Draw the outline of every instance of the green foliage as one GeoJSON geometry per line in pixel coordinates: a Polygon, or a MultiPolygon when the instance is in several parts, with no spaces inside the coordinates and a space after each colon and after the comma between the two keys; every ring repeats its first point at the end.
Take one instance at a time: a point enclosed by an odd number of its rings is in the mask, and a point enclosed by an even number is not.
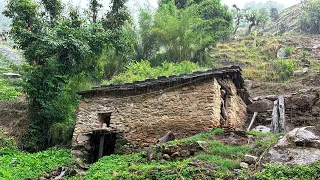
{"type": "Polygon", "coordinates": [[[143,59],[153,59],[153,64],[159,65],[166,60],[170,62],[180,62],[186,60],[191,60],[195,62],[199,62],[203,64],[207,63],[208,48],[211,46],[215,46],[219,40],[227,38],[231,32],[232,20],[232,16],[229,12],[226,6],[222,5],[219,0],[191,1],[161,1],[160,6],[153,17],[150,13],[142,11],[140,15],[140,24],[141,30],[139,46],[137,48],[139,53],[138,60],[143,59]]]}
{"type": "Polygon", "coordinates": [[[5,14],[13,20],[12,25],[11,35],[16,44],[24,51],[24,55],[29,65],[34,65],[27,68],[24,76],[25,82],[24,91],[26,92],[29,104],[28,112],[31,122],[29,126],[27,134],[24,138],[25,149],[31,151],[37,151],[70,140],[73,124],[75,110],[78,104],[77,97],[75,94],[76,89],[72,84],[73,77],[83,74],[88,77],[96,75],[96,71],[99,70],[99,58],[101,53],[105,46],[107,38],[109,33],[102,28],[102,24],[84,24],[77,13],[73,11],[70,12],[70,16],[63,19],[59,19],[60,5],[60,1],[42,1],[45,7],[46,13],[50,14],[50,20],[40,14],[41,6],[33,1],[27,0],[9,0],[5,14]],[[67,136],[59,136],[60,132],[67,136]]]}
{"type": "Polygon", "coordinates": [[[164,76],[177,75],[185,73],[190,73],[198,70],[202,70],[205,68],[201,68],[198,64],[187,61],[184,61],[180,63],[171,63],[165,62],[161,65],[163,66],[151,67],[150,61],[143,60],[142,61],[130,64],[126,67],[126,71],[117,75],[113,77],[110,81],[104,82],[104,84],[113,84],[130,83],[134,81],[142,81],[146,79],[152,78],[156,78],[160,76],[164,76]]]}
{"type": "Polygon", "coordinates": [[[13,101],[17,99],[21,94],[22,90],[22,80],[20,79],[14,79],[3,77],[2,78],[2,73],[9,72],[13,70],[10,68],[11,62],[10,64],[10,59],[1,52],[0,53],[0,101],[13,101]]]}
{"type": "Polygon", "coordinates": [[[284,180],[297,179],[308,179],[315,180],[320,178],[320,163],[318,162],[308,166],[306,165],[298,165],[293,167],[289,166],[277,165],[267,165],[265,169],[260,172],[259,172],[251,179],[262,180],[267,180],[280,179],[284,180]]]}
{"type": "Polygon", "coordinates": [[[287,80],[291,77],[293,76],[293,72],[295,68],[295,66],[292,60],[275,60],[272,65],[274,68],[274,72],[273,76],[269,76],[272,77],[274,81],[278,81],[282,82],[287,80]]]}
{"type": "Polygon", "coordinates": [[[17,84],[17,82],[21,82],[21,80],[20,79],[16,80],[6,79],[0,79],[0,101],[4,101],[2,102],[9,101],[13,101],[17,99],[21,94],[21,87],[14,86],[13,84],[17,84]]]}
{"type": "Polygon", "coordinates": [[[285,55],[286,57],[290,57],[295,50],[295,47],[289,46],[285,48],[285,55]]]}
{"type": "Polygon", "coordinates": [[[249,23],[249,26],[246,35],[250,35],[253,27],[255,26],[260,27],[258,26],[263,27],[265,25],[269,18],[268,13],[266,9],[261,9],[257,10],[255,9],[248,8],[244,9],[244,16],[245,20],[249,23]]]}
{"type": "Polygon", "coordinates": [[[1,163],[0,170],[0,179],[20,179],[37,178],[44,175],[45,172],[49,172],[55,169],[59,166],[67,166],[72,164],[73,160],[70,154],[70,150],[64,150],[52,149],[45,151],[33,154],[18,151],[14,149],[9,150],[7,149],[4,154],[1,154],[3,148],[0,148],[0,165],[1,163]]]}
{"type": "Polygon", "coordinates": [[[301,15],[299,20],[300,24],[300,28],[303,32],[307,33],[316,34],[320,34],[320,13],[319,15],[320,7],[320,0],[307,0],[305,4],[301,15]]]}

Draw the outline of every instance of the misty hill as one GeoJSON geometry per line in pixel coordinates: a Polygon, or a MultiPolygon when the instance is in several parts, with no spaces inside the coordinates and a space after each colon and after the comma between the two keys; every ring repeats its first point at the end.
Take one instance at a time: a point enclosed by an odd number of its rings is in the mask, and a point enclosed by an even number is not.
{"type": "Polygon", "coordinates": [[[10,20],[3,15],[2,13],[5,7],[5,2],[2,0],[0,0],[0,32],[4,30],[7,30],[8,29],[10,24],[10,20]]]}
{"type": "Polygon", "coordinates": [[[271,21],[267,24],[266,32],[268,32],[275,35],[288,35],[299,34],[300,32],[299,22],[299,18],[303,10],[303,4],[300,3],[290,7],[283,10],[279,13],[279,18],[275,20],[271,21]]]}

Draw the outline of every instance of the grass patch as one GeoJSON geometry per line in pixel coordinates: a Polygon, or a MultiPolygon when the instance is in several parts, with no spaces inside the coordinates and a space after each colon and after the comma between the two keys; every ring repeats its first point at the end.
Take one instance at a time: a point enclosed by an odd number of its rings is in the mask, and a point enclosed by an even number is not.
{"type": "Polygon", "coordinates": [[[46,172],[50,172],[60,166],[65,166],[73,164],[73,159],[70,154],[70,150],[52,149],[32,154],[31,153],[23,152],[19,151],[15,144],[14,140],[11,138],[5,137],[4,133],[0,130],[0,179],[20,180],[31,178],[37,178],[44,175],[46,172]]]}
{"type": "Polygon", "coordinates": [[[163,66],[152,67],[149,61],[143,60],[142,61],[131,64],[130,65],[126,67],[126,71],[118,75],[113,77],[112,79],[108,81],[104,81],[103,84],[114,84],[131,83],[135,81],[142,81],[148,79],[152,79],[156,78],[160,76],[165,76],[167,77],[173,75],[178,75],[186,73],[191,73],[195,71],[203,71],[207,69],[203,67],[202,67],[195,63],[188,61],[184,61],[180,63],[173,63],[165,62],[161,65],[163,66]]]}
{"type": "MultiPolygon", "coordinates": [[[[213,137],[218,134],[223,136],[224,130],[218,128],[212,131],[203,133],[184,139],[173,141],[163,146],[178,145],[182,143],[191,143],[197,141],[204,141],[208,142],[208,147],[201,153],[187,159],[170,161],[160,160],[153,160],[147,163],[146,152],[143,152],[124,156],[116,155],[106,156],[101,159],[90,168],[85,178],[90,180],[97,179],[158,179],[156,180],[163,179],[190,179],[231,178],[236,178],[235,174],[232,173],[233,169],[239,169],[241,160],[245,154],[250,154],[250,152],[254,152],[257,148],[268,147],[266,146],[261,146],[255,143],[250,145],[236,146],[227,145],[217,141],[213,137]],[[189,165],[190,162],[196,160],[201,162],[218,165],[218,169],[214,170],[210,170],[209,175],[203,167],[197,167],[189,165]]],[[[267,137],[271,136],[272,141],[278,137],[272,134],[250,132],[250,133],[258,143],[266,141],[266,145],[275,142],[273,141],[269,142],[267,137]]],[[[245,177],[247,172],[245,170],[244,173],[238,176],[245,177]]]]}

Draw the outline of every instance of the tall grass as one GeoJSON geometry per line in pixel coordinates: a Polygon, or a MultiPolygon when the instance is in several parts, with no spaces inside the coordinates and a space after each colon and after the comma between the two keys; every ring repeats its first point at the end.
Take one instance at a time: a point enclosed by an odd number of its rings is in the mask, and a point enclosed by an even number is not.
{"type": "Polygon", "coordinates": [[[164,62],[161,66],[153,67],[151,66],[150,62],[146,60],[142,60],[142,61],[134,63],[131,64],[126,67],[126,71],[118,75],[113,77],[112,79],[108,81],[104,81],[103,84],[113,84],[130,83],[136,81],[142,81],[149,78],[156,78],[160,76],[165,76],[178,75],[186,73],[191,73],[195,71],[201,70],[205,70],[205,68],[201,67],[197,64],[189,61],[184,61],[180,63],[174,63],[164,62]]]}

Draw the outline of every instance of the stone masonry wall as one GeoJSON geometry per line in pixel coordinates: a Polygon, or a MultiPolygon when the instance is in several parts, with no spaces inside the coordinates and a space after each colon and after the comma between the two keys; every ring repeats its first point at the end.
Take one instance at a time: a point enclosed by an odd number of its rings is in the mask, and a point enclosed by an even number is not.
{"type": "MultiPolygon", "coordinates": [[[[304,89],[300,90],[295,93],[288,94],[284,95],[285,101],[285,106],[286,120],[287,130],[289,131],[297,127],[310,126],[317,126],[320,121],[320,88],[312,88],[308,89],[304,89]]],[[[261,96],[253,98],[253,103],[248,106],[248,111],[249,115],[248,118],[251,118],[253,112],[259,112],[257,117],[256,122],[253,127],[260,125],[264,125],[268,126],[271,124],[272,116],[273,102],[279,97],[276,95],[270,95],[266,96],[261,96]]]]}
{"type": "MultiPolygon", "coordinates": [[[[89,134],[94,130],[102,127],[98,119],[98,113],[111,113],[111,119],[110,130],[114,130],[123,134],[124,138],[127,142],[122,148],[139,149],[150,146],[159,138],[170,131],[176,134],[176,138],[181,138],[188,137],[207,130],[220,126],[220,86],[215,78],[206,82],[200,83],[154,93],[130,97],[94,97],[81,100],[80,107],[77,117],[77,121],[73,137],[73,148],[79,150],[86,155],[90,149],[89,134]]],[[[229,121],[229,125],[235,128],[243,124],[247,117],[243,117],[246,112],[246,108],[241,98],[237,96],[236,89],[231,80],[226,82],[231,88],[233,95],[227,105],[236,111],[228,110],[229,121]]]]}

